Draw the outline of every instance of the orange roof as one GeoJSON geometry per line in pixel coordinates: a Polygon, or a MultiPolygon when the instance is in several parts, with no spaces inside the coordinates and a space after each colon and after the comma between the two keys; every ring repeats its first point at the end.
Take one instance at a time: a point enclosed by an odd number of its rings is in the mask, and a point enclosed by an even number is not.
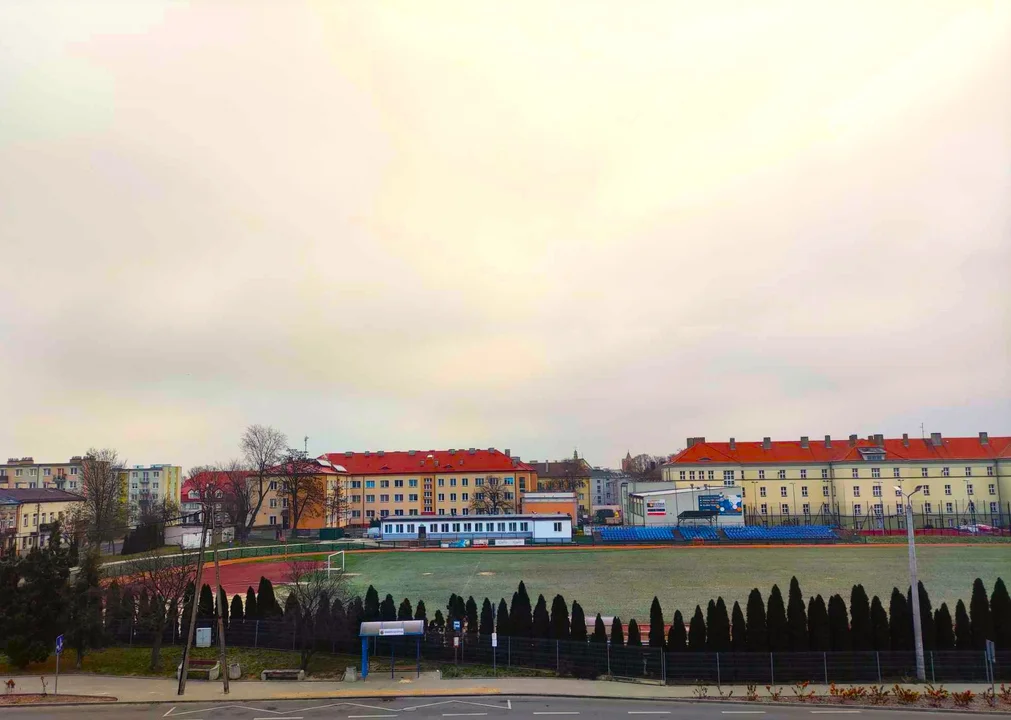
{"type": "Polygon", "coordinates": [[[517,471],[533,472],[529,466],[495,449],[476,449],[472,452],[466,449],[459,450],[397,451],[344,452],[328,453],[321,457],[334,464],[341,465],[352,475],[415,474],[438,472],[494,472],[517,471]]]}
{"type": "MultiPolygon", "coordinates": [[[[669,464],[710,462],[744,464],[815,463],[858,461],[862,459],[860,449],[872,449],[879,446],[869,439],[857,439],[853,446],[848,438],[832,438],[830,448],[826,448],[824,438],[811,438],[806,449],[799,440],[771,442],[768,450],[760,442],[736,442],[733,450],[729,442],[698,442],[672,457],[669,464]]],[[[931,438],[883,439],[886,460],[901,461],[931,460],[936,461],[980,460],[1011,458],[1011,437],[990,437],[985,445],[978,436],[977,437],[941,438],[941,445],[934,445],[931,438]]]]}

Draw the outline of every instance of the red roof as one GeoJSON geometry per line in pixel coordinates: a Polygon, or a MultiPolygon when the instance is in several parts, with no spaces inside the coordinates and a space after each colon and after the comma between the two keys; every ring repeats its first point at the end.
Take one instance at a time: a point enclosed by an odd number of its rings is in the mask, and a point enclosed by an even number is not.
{"type": "MultiPolygon", "coordinates": [[[[220,482],[224,484],[227,478],[228,473],[221,471],[202,471],[184,481],[180,489],[180,499],[184,503],[189,501],[188,495],[189,489],[205,487],[209,484],[220,482]]],[[[243,477],[249,477],[256,474],[252,471],[244,470],[234,471],[243,477]]]]}
{"type": "MultiPolygon", "coordinates": [[[[672,457],[669,464],[709,462],[718,463],[765,464],[808,462],[815,463],[858,461],[862,459],[859,448],[870,449],[878,447],[876,442],[866,439],[857,439],[855,445],[851,446],[849,438],[832,438],[830,448],[826,448],[824,438],[812,438],[805,449],[799,440],[771,441],[769,449],[765,449],[762,442],[736,442],[733,451],[729,442],[698,442],[672,457]]],[[[1011,437],[990,437],[985,445],[979,437],[941,438],[941,445],[935,445],[931,438],[883,439],[886,460],[930,460],[939,461],[982,460],[1011,458],[1011,437]]]]}
{"type": "Polygon", "coordinates": [[[381,451],[328,453],[322,457],[334,464],[343,466],[350,475],[416,474],[438,472],[499,472],[518,471],[533,472],[529,466],[495,449],[454,450],[381,451]]]}

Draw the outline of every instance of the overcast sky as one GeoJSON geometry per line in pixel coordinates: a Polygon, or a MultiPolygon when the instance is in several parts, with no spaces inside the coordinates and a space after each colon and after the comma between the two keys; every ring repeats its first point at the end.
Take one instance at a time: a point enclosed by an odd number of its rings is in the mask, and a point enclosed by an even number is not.
{"type": "Polygon", "coordinates": [[[132,463],[171,462],[187,466],[233,458],[244,425],[274,424],[310,452],[491,446],[541,460],[579,453],[597,465],[615,465],[626,451],[673,452],[694,434],[714,440],[883,433],[1011,434],[1011,2],[992,1],[609,2],[528,0],[261,2],[115,3],[9,0],[0,6],[0,454],[59,461],[93,446],[112,446],[132,463]]]}

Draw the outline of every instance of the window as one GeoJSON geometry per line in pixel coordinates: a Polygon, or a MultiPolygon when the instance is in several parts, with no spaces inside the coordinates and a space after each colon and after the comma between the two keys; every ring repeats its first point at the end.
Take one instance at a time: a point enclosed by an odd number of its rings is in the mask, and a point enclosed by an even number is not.
{"type": "Polygon", "coordinates": [[[894,478],[899,478],[900,476],[900,468],[896,467],[895,466],[892,470],[893,479],[894,478]]]}
{"type": "Polygon", "coordinates": [[[972,474],[972,468],[968,466],[967,465],[964,469],[966,477],[970,477],[972,474]]]}
{"type": "Polygon", "coordinates": [[[387,509],[384,509],[380,510],[380,516],[381,518],[385,518],[389,516],[389,510],[387,509]]]}
{"type": "Polygon", "coordinates": [[[155,478],[159,478],[160,474],[160,472],[158,471],[154,471],[153,473],[153,477],[155,478]]]}
{"type": "Polygon", "coordinates": [[[507,485],[514,485],[514,478],[510,477],[506,477],[504,480],[504,484],[507,485]]]}
{"type": "Polygon", "coordinates": [[[860,497],[861,495],[861,491],[860,486],[854,486],[853,489],[853,496],[856,497],[860,497]]]}
{"type": "Polygon", "coordinates": [[[765,480],[765,470],[759,470],[759,479],[765,480]]]}
{"type": "Polygon", "coordinates": [[[366,494],[365,499],[366,503],[374,503],[375,501],[375,495],[373,494],[366,494]]]}
{"type": "Polygon", "coordinates": [[[896,514],[900,514],[904,513],[904,508],[903,503],[897,501],[896,506],[896,514]]]}
{"type": "Polygon", "coordinates": [[[823,503],[822,504],[822,512],[824,513],[828,513],[829,511],[829,503],[825,502],[823,503]]]}
{"type": "Polygon", "coordinates": [[[362,502],[361,501],[361,495],[354,495],[352,496],[351,497],[351,502],[356,503],[362,502]]]}
{"type": "Polygon", "coordinates": [[[928,477],[928,468],[924,467],[921,467],[921,477],[928,477]]]}
{"type": "Polygon", "coordinates": [[[709,470],[708,473],[708,478],[709,480],[713,480],[714,478],[714,472],[713,470],[709,470]]]}
{"type": "Polygon", "coordinates": [[[874,515],[879,517],[883,515],[883,507],[880,503],[873,506],[874,515]]]}
{"type": "Polygon", "coordinates": [[[137,482],[133,482],[132,484],[131,482],[131,489],[135,489],[134,490],[138,489],[139,485],[137,482]]]}
{"type": "Polygon", "coordinates": [[[466,493],[462,493],[461,498],[463,502],[469,501],[469,493],[464,492],[466,493]]]}
{"type": "Polygon", "coordinates": [[[401,534],[404,532],[404,525],[403,523],[399,523],[397,524],[396,525],[396,533],[401,534]]]}
{"type": "Polygon", "coordinates": [[[949,497],[952,493],[950,484],[945,484],[944,487],[944,491],[945,495],[949,495],[949,497]]]}
{"type": "Polygon", "coordinates": [[[275,515],[270,515],[268,519],[269,526],[270,525],[276,525],[277,523],[277,519],[275,515]]]}
{"type": "Polygon", "coordinates": [[[381,494],[380,497],[380,502],[387,503],[389,502],[389,498],[390,498],[389,494],[381,494]]]}
{"type": "Polygon", "coordinates": [[[810,513],[810,504],[805,502],[802,506],[802,511],[804,515],[809,515],[810,513]]]}
{"type": "Polygon", "coordinates": [[[278,484],[276,480],[271,480],[268,486],[269,490],[273,491],[277,491],[278,484]]]}
{"type": "Polygon", "coordinates": [[[410,479],[409,482],[409,487],[414,487],[414,488],[418,487],[418,480],[416,479],[410,479]]]}
{"type": "Polygon", "coordinates": [[[872,468],[871,472],[872,476],[872,478],[879,478],[881,477],[881,473],[880,468],[872,468]]]}
{"type": "Polygon", "coordinates": [[[761,497],[766,497],[766,487],[762,486],[759,488],[760,496],[761,497]]]}
{"type": "Polygon", "coordinates": [[[451,516],[455,516],[457,513],[457,509],[455,508],[451,508],[450,510],[450,514],[451,516]]]}
{"type": "Polygon", "coordinates": [[[390,481],[388,480],[381,480],[380,483],[380,487],[383,488],[389,488],[390,486],[390,481]]]}
{"type": "Polygon", "coordinates": [[[972,496],[974,493],[974,488],[972,483],[967,483],[966,486],[967,495],[972,496]]]}
{"type": "Polygon", "coordinates": [[[996,513],[999,511],[998,504],[997,502],[990,502],[990,506],[989,504],[991,514],[992,513],[996,513]]]}
{"type": "Polygon", "coordinates": [[[408,533],[412,533],[415,532],[415,525],[412,523],[408,523],[406,527],[408,533]]]}
{"type": "Polygon", "coordinates": [[[476,479],[475,477],[475,486],[483,486],[485,483],[485,479],[481,477],[477,477],[476,479]]]}
{"type": "Polygon", "coordinates": [[[862,514],[862,508],[861,504],[858,503],[853,505],[853,514],[856,516],[861,516],[862,514]]]}
{"type": "Polygon", "coordinates": [[[734,479],[735,472],[732,470],[726,470],[722,472],[725,485],[729,480],[731,484],[734,479]]]}
{"type": "Polygon", "coordinates": [[[43,475],[47,477],[52,475],[51,474],[51,468],[44,468],[43,471],[43,475]]]}
{"type": "Polygon", "coordinates": [[[778,471],[777,475],[778,479],[785,479],[786,477],[786,471],[782,469],[778,471]]]}
{"type": "Polygon", "coordinates": [[[553,525],[553,530],[556,532],[561,532],[562,530],[562,523],[560,522],[554,522],[553,525]]]}
{"type": "Polygon", "coordinates": [[[402,509],[397,509],[393,512],[395,516],[403,516],[406,512],[402,509]]]}
{"type": "Polygon", "coordinates": [[[452,502],[456,502],[457,500],[457,493],[453,492],[455,493],[450,493],[450,501],[452,502]]]}
{"type": "Polygon", "coordinates": [[[441,487],[445,486],[445,479],[443,478],[439,478],[438,481],[438,486],[441,487]]]}
{"type": "Polygon", "coordinates": [[[440,502],[444,502],[445,500],[445,493],[438,493],[438,501],[440,502]]]}
{"type": "Polygon", "coordinates": [[[418,494],[416,493],[413,493],[409,494],[409,501],[412,502],[417,502],[419,498],[418,494]]]}
{"type": "Polygon", "coordinates": [[[27,512],[23,517],[23,527],[28,527],[28,517],[27,512]]]}
{"type": "Polygon", "coordinates": [[[947,477],[951,476],[950,475],[950,468],[948,467],[943,467],[942,470],[942,476],[947,477]]]}
{"type": "Polygon", "coordinates": [[[854,468],[852,469],[851,470],[851,477],[854,478],[859,478],[859,470],[858,468],[854,468]]]}
{"type": "Polygon", "coordinates": [[[269,501],[269,507],[272,509],[277,507],[277,499],[272,497],[269,501]]]}
{"type": "Polygon", "coordinates": [[[394,481],[394,486],[396,487],[403,488],[404,486],[404,480],[402,479],[398,479],[394,481]]]}
{"type": "Polygon", "coordinates": [[[767,504],[763,503],[760,506],[760,513],[764,515],[767,514],[767,504]]]}
{"type": "Polygon", "coordinates": [[[453,487],[457,486],[457,479],[455,478],[451,478],[450,481],[450,486],[453,487]]]}
{"type": "Polygon", "coordinates": [[[992,466],[987,466],[987,475],[989,476],[993,476],[994,474],[994,467],[992,466]]]}
{"type": "Polygon", "coordinates": [[[375,482],[374,480],[366,480],[365,483],[365,488],[370,489],[370,488],[374,488],[376,487],[375,482]]]}
{"type": "Polygon", "coordinates": [[[283,497],[281,502],[282,504],[282,508],[287,508],[289,505],[289,501],[287,497],[283,497]]]}
{"type": "Polygon", "coordinates": [[[822,488],[823,497],[828,497],[829,495],[829,486],[825,485],[822,488]]]}
{"type": "Polygon", "coordinates": [[[686,480],[686,471],[682,470],[680,471],[679,472],[679,476],[682,481],[686,480]]]}
{"type": "Polygon", "coordinates": [[[375,510],[366,510],[365,514],[367,518],[374,518],[375,516],[375,510]]]}
{"type": "Polygon", "coordinates": [[[450,529],[450,527],[449,523],[442,523],[441,526],[441,532],[444,533],[449,533],[450,529]]]}
{"type": "Polygon", "coordinates": [[[529,523],[527,522],[521,522],[520,525],[520,530],[523,532],[528,532],[529,530],[529,523]]]}
{"type": "Polygon", "coordinates": [[[949,502],[945,504],[945,511],[949,513],[953,513],[953,504],[949,502]]]}
{"type": "Polygon", "coordinates": [[[988,492],[991,496],[996,494],[996,487],[994,483],[990,483],[989,485],[988,483],[988,492]]]}
{"type": "Polygon", "coordinates": [[[781,506],[781,511],[783,515],[789,515],[790,513],[790,509],[789,504],[785,503],[784,502],[781,506]]]}
{"type": "Polygon", "coordinates": [[[802,486],[801,489],[801,493],[802,497],[808,497],[808,487],[806,486],[802,486]]]}
{"type": "Polygon", "coordinates": [[[872,495],[875,497],[882,497],[882,489],[880,485],[876,485],[872,487],[872,495]]]}
{"type": "Polygon", "coordinates": [[[470,484],[468,478],[462,478],[461,482],[461,486],[466,487],[470,484]]]}
{"type": "Polygon", "coordinates": [[[70,474],[73,475],[77,475],[78,473],[78,468],[76,467],[71,467],[70,470],[70,474]]]}
{"type": "Polygon", "coordinates": [[[21,469],[15,469],[15,477],[21,477],[23,473],[23,470],[21,469]]]}
{"type": "Polygon", "coordinates": [[[399,503],[404,501],[404,494],[395,494],[394,497],[394,501],[399,503]]]}
{"type": "Polygon", "coordinates": [[[922,489],[923,495],[928,496],[930,495],[930,490],[929,486],[925,485],[924,485],[922,489]]]}
{"type": "Polygon", "coordinates": [[[829,470],[826,468],[822,468],[821,471],[821,475],[822,479],[828,479],[829,477],[829,470]]]}
{"type": "Polygon", "coordinates": [[[801,479],[807,479],[807,470],[806,468],[800,470],[800,475],[801,479]]]}
{"type": "Polygon", "coordinates": [[[509,523],[509,531],[512,532],[516,532],[517,530],[517,524],[514,520],[509,523]]]}
{"type": "Polygon", "coordinates": [[[900,497],[902,496],[902,492],[900,488],[896,488],[895,491],[895,495],[896,497],[900,497]]]}
{"type": "Polygon", "coordinates": [[[927,502],[923,504],[923,511],[928,514],[932,513],[932,506],[930,502],[927,502]]]}
{"type": "Polygon", "coordinates": [[[781,486],[780,493],[781,497],[785,497],[784,498],[788,496],[787,487],[785,486],[781,486]]]}
{"type": "Polygon", "coordinates": [[[505,526],[506,528],[505,522],[498,522],[497,524],[498,532],[505,532],[505,526]]]}

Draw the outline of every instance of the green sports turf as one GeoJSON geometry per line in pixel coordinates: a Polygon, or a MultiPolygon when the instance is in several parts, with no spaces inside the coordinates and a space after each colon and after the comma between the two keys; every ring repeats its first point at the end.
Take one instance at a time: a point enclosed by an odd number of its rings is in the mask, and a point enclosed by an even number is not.
{"type": "MultiPolygon", "coordinates": [[[[347,555],[346,570],[355,589],[361,593],[372,583],[382,597],[389,592],[396,599],[424,600],[430,617],[438,607],[444,609],[450,594],[473,595],[479,604],[486,596],[496,601],[504,596],[508,603],[520,580],[525,581],[533,602],[540,593],[550,600],[558,592],[568,601],[579,600],[589,618],[597,613],[646,620],[653,595],[658,596],[668,620],[677,608],[688,618],[697,603],[705,606],[709,599],[722,595],[730,606],[737,599],[743,607],[749,590],[758,586],[765,596],[775,582],[786,596],[791,576],[796,575],[805,595],[842,593],[848,602],[851,585],[862,582],[869,596],[879,594],[886,605],[893,586],[908,587],[908,559],[906,546],[889,545],[852,548],[696,548],[670,549],[396,552],[392,551],[347,555]]],[[[997,576],[1011,582],[1011,546],[1003,544],[953,547],[923,546],[918,548],[919,572],[935,608],[947,600],[954,615],[954,602],[961,598],[968,604],[972,581],[979,576],[990,591],[997,576]]]]}

